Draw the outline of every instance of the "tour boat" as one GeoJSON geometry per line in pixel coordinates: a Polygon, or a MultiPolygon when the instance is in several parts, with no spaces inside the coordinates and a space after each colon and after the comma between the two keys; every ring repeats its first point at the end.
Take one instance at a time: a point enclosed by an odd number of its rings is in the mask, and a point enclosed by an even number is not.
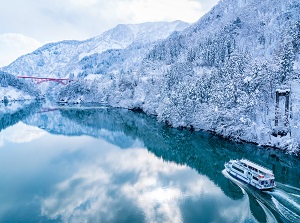
{"type": "Polygon", "coordinates": [[[272,171],[264,167],[245,159],[240,159],[242,160],[231,160],[227,163],[225,163],[225,168],[228,173],[234,177],[247,183],[255,187],[260,190],[269,190],[273,189],[276,185],[275,184],[275,180],[274,175],[272,171]]]}

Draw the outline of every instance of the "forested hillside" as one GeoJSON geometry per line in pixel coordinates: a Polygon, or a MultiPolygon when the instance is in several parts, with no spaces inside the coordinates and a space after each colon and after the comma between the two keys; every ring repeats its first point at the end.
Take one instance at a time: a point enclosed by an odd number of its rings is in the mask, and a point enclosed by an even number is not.
{"type": "MultiPolygon", "coordinates": [[[[91,80],[85,80],[71,85],[60,93],[60,97],[68,101],[101,101],[111,105],[143,110],[147,113],[157,115],[159,120],[163,121],[175,127],[188,127],[194,129],[204,129],[214,131],[224,136],[240,140],[240,139],[266,145],[273,145],[293,151],[298,148],[296,128],[299,126],[298,111],[293,111],[294,119],[290,121],[293,141],[289,136],[279,140],[272,135],[274,128],[275,94],[276,89],[291,89],[295,93],[299,85],[298,80],[300,69],[300,3],[294,0],[286,1],[280,0],[276,1],[270,0],[263,1],[251,0],[223,0],[208,13],[197,22],[185,30],[173,33],[169,38],[155,45],[147,54],[143,55],[143,60],[132,69],[128,69],[124,62],[130,49],[108,52],[97,64],[99,70],[89,70],[88,74],[95,73],[105,74],[91,80]],[[118,64],[117,68],[112,70],[113,64],[118,64]],[[105,65],[111,69],[106,71],[105,65]]],[[[296,95],[292,93],[294,107],[298,102],[296,95]]]]}
{"type": "Polygon", "coordinates": [[[0,100],[7,102],[10,100],[17,100],[32,99],[36,99],[41,97],[41,94],[39,90],[35,87],[33,83],[27,82],[23,80],[21,80],[15,76],[11,74],[4,72],[0,71],[0,100]]]}
{"type": "Polygon", "coordinates": [[[280,147],[290,153],[299,153],[300,134],[297,130],[300,126],[300,114],[297,109],[300,104],[299,80],[300,68],[300,2],[296,0],[222,0],[209,12],[189,27],[180,21],[169,23],[147,23],[139,25],[120,25],[99,36],[83,42],[63,42],[47,45],[29,55],[22,57],[4,69],[14,74],[25,73],[45,73],[54,74],[60,77],[69,77],[77,79],[64,88],[48,89],[58,94],[58,100],[70,103],[95,102],[105,103],[112,106],[143,110],[148,114],[156,115],[158,119],[174,127],[182,127],[198,130],[202,129],[213,131],[223,136],[236,140],[243,140],[264,145],[280,147]],[[278,125],[275,125],[275,92],[290,92],[289,103],[291,110],[284,112],[285,97],[281,97],[278,106],[278,125]]]}

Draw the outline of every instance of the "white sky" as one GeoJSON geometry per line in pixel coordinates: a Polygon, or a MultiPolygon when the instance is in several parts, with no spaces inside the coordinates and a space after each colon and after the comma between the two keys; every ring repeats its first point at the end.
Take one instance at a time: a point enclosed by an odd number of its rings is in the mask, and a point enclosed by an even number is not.
{"type": "Polygon", "coordinates": [[[96,36],[107,30],[112,28],[118,24],[132,24],[153,21],[169,21],[180,20],[191,23],[196,21],[204,14],[212,8],[219,0],[0,0],[1,9],[0,30],[0,67],[7,65],[21,55],[28,53],[46,43],[69,39],[81,40],[96,36]]]}

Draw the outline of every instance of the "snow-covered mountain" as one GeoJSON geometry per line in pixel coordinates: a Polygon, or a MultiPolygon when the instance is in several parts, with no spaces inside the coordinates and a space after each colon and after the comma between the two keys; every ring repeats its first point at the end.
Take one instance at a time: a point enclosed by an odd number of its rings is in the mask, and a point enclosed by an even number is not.
{"type": "MultiPolygon", "coordinates": [[[[274,124],[275,108],[275,90],[290,88],[292,92],[292,103],[294,107],[299,107],[299,97],[296,91],[299,87],[300,59],[300,2],[295,0],[280,0],[276,1],[270,0],[261,1],[253,0],[223,0],[201,19],[186,30],[171,37],[156,46],[147,56],[142,68],[155,77],[150,88],[152,93],[143,91],[145,100],[141,109],[157,114],[160,119],[174,126],[190,126],[197,129],[209,129],[227,137],[244,140],[266,145],[272,145],[287,149],[299,151],[299,111],[293,111],[289,129],[291,137],[287,136],[280,139],[271,135],[275,128],[274,124]]],[[[145,90],[145,85],[140,87],[145,90]]]]}
{"type": "Polygon", "coordinates": [[[108,50],[117,49],[123,49],[134,43],[139,44],[148,44],[168,37],[172,32],[184,29],[188,26],[188,24],[180,21],[176,21],[169,23],[165,22],[145,23],[141,24],[119,25],[112,29],[107,31],[96,37],[83,41],[65,41],[47,44],[29,54],[22,56],[12,63],[1,70],[16,75],[44,77],[71,77],[76,76],[81,70],[78,66],[83,58],[95,54],[99,54],[108,50]]]}
{"type": "Polygon", "coordinates": [[[72,84],[61,91],[60,97],[65,100],[72,101],[100,101],[115,106],[137,109],[141,109],[150,114],[157,115],[159,120],[163,121],[175,127],[212,130],[226,137],[280,147],[292,152],[299,151],[299,135],[297,129],[300,125],[299,111],[293,110],[292,118],[286,130],[291,133],[282,138],[274,137],[275,89],[292,89],[292,106],[297,107],[300,101],[296,90],[300,87],[298,80],[300,71],[300,4],[298,0],[223,0],[197,22],[181,32],[175,32],[167,39],[144,51],[134,61],[134,51],[130,52],[130,47],[125,50],[113,51],[92,57],[86,57],[83,74],[86,79],[72,84]],[[130,63],[137,61],[134,66],[127,66],[125,62],[129,58],[130,63]],[[91,80],[87,77],[92,74],[102,74],[91,80]]]}
{"type": "MultiPolygon", "coordinates": [[[[296,109],[292,110],[287,127],[283,124],[287,117],[280,113],[279,126],[274,126],[276,89],[291,90],[291,102],[294,108],[300,105],[299,87],[300,57],[300,0],[221,0],[212,10],[195,23],[188,27],[180,22],[168,23],[149,23],[138,25],[120,25],[98,37],[83,42],[71,41],[49,44],[30,54],[22,57],[3,69],[14,74],[67,77],[78,77],[78,80],[59,90],[59,99],[71,102],[103,102],[113,106],[141,110],[157,116],[159,120],[175,127],[186,127],[198,130],[210,130],[229,138],[248,141],[282,148],[291,153],[299,153],[300,137],[300,112],[296,109]],[[282,137],[275,137],[278,128],[288,134],[282,137]]],[[[285,101],[281,100],[279,104],[283,105],[285,101]]]]}

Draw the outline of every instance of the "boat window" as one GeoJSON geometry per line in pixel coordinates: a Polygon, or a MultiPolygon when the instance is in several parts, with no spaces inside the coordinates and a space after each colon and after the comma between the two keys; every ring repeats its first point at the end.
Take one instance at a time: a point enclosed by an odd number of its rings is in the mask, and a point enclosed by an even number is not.
{"type": "Polygon", "coordinates": [[[258,178],[254,176],[253,175],[253,179],[257,181],[258,181],[258,178]]]}
{"type": "Polygon", "coordinates": [[[261,181],[261,185],[265,184],[264,183],[264,181],[261,181]]]}
{"type": "Polygon", "coordinates": [[[244,171],[236,167],[237,166],[232,166],[232,168],[242,173],[244,173],[244,171]]]}

